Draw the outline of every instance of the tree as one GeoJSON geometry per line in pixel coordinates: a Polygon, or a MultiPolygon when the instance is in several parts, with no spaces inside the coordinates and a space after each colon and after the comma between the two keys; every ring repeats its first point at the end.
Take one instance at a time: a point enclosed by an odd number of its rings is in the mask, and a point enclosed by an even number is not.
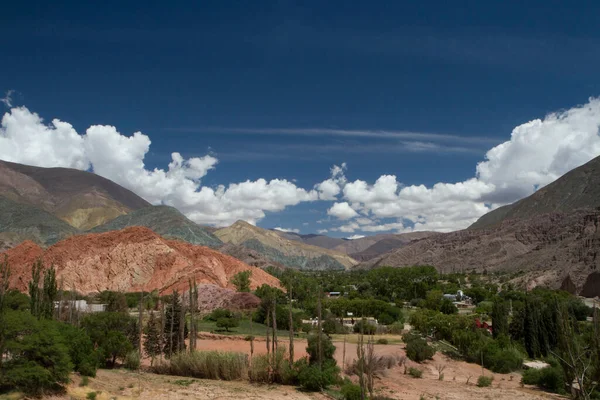
{"type": "Polygon", "coordinates": [[[239,272],[233,276],[231,282],[235,285],[238,292],[250,292],[250,278],[252,274],[252,270],[247,270],[239,272]]]}
{"type": "Polygon", "coordinates": [[[447,315],[456,314],[458,313],[458,309],[451,300],[444,298],[443,298],[440,305],[440,309],[439,311],[447,315]]]}
{"type": "Polygon", "coordinates": [[[594,381],[594,365],[598,362],[595,358],[596,354],[594,350],[593,344],[586,341],[579,335],[574,321],[569,312],[568,306],[564,304],[557,304],[558,328],[558,345],[557,351],[550,352],[557,357],[563,369],[568,385],[575,381],[579,390],[579,397],[585,400],[591,399],[591,396],[598,383],[594,381]]]}
{"type": "Polygon", "coordinates": [[[162,350],[161,346],[162,340],[161,322],[155,316],[154,312],[151,312],[149,319],[144,330],[145,336],[143,344],[145,354],[151,358],[151,366],[153,365],[155,358],[161,354],[162,350]]]}
{"type": "Polygon", "coordinates": [[[2,364],[4,353],[4,348],[6,337],[5,330],[6,332],[6,324],[4,320],[4,313],[7,308],[7,300],[9,292],[8,293],[10,275],[11,273],[8,261],[8,257],[5,255],[3,262],[0,262],[0,372],[2,368],[2,364]]]}
{"type": "Polygon", "coordinates": [[[219,318],[216,323],[217,328],[224,328],[228,333],[230,328],[234,328],[239,326],[239,320],[236,318],[230,317],[232,318],[219,318]]]}
{"type": "Polygon", "coordinates": [[[54,266],[52,266],[47,270],[45,271],[42,291],[41,314],[41,318],[52,319],[54,315],[55,303],[57,297],[58,291],[56,279],[56,272],[54,266]]]}
{"type": "Polygon", "coordinates": [[[183,330],[183,339],[187,338],[188,334],[187,326],[185,326],[185,321],[181,315],[183,311],[180,297],[177,291],[173,291],[170,301],[165,310],[164,340],[165,344],[163,351],[166,357],[170,357],[180,349],[185,349],[185,343],[180,343],[181,336],[180,332],[180,324],[184,323],[183,330]]]}
{"type": "Polygon", "coordinates": [[[98,365],[98,354],[90,338],[84,330],[75,326],[64,323],[57,324],[57,325],[61,335],[64,339],[64,341],[67,346],[69,354],[74,370],[84,376],[95,376],[98,365]]]}
{"type": "Polygon", "coordinates": [[[493,302],[492,315],[493,338],[497,338],[501,335],[508,335],[509,331],[509,324],[508,320],[509,314],[509,309],[506,302],[503,299],[496,297],[493,302]]]}
{"type": "Polygon", "coordinates": [[[128,306],[127,299],[124,293],[121,292],[105,291],[102,296],[101,299],[106,302],[106,311],[111,312],[120,312],[124,313],[128,312],[129,307],[128,306]]]}
{"type": "Polygon", "coordinates": [[[69,375],[72,368],[67,347],[56,326],[56,322],[47,320],[38,320],[33,316],[25,311],[6,311],[5,325],[6,341],[4,352],[7,356],[2,366],[2,373],[0,377],[0,387],[14,388],[27,394],[38,396],[50,391],[60,390],[63,385],[69,382],[69,375]]]}
{"type": "Polygon", "coordinates": [[[98,350],[100,357],[102,357],[107,365],[114,366],[117,359],[123,357],[137,346],[138,332],[136,319],[131,317],[127,314],[115,312],[102,312],[87,315],[83,318],[81,325],[88,335],[98,350]]]}
{"type": "Polygon", "coordinates": [[[39,286],[40,286],[40,278],[42,270],[42,263],[40,258],[34,262],[32,269],[32,278],[28,285],[29,294],[30,300],[30,311],[33,316],[40,318],[41,314],[41,294],[39,286]]]}

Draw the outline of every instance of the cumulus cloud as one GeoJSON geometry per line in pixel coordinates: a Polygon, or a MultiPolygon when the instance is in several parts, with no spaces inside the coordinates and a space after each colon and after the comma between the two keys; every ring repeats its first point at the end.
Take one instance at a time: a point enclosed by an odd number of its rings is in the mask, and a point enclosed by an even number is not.
{"type": "Polygon", "coordinates": [[[328,232],[328,230],[326,229],[321,229],[317,230],[317,233],[322,234],[324,234],[328,232]]]}
{"type": "Polygon", "coordinates": [[[299,233],[300,231],[299,229],[285,228],[280,227],[276,227],[272,229],[274,229],[282,232],[289,233],[299,233]]]}
{"type": "MultiPolygon", "coordinates": [[[[343,221],[341,226],[326,228],[343,233],[424,230],[447,231],[465,228],[491,209],[517,200],[530,194],[574,168],[600,155],[600,99],[591,98],[586,104],[530,121],[514,128],[509,140],[490,149],[483,160],[474,168],[474,176],[462,182],[404,186],[395,174],[384,174],[373,182],[358,180],[349,181],[346,177],[347,164],[333,165],[329,178],[306,190],[285,179],[260,179],[211,187],[202,185],[201,180],[218,165],[218,159],[212,154],[187,159],[177,152],[171,153],[171,163],[161,168],[150,169],[143,162],[151,147],[150,138],[139,131],[129,136],[122,135],[114,126],[95,125],[88,128],[85,133],[78,133],[71,124],[57,119],[47,123],[24,107],[14,107],[2,117],[0,129],[0,159],[45,167],[67,167],[93,171],[133,191],[154,204],[166,204],[176,207],[197,223],[224,226],[240,219],[255,223],[264,217],[266,212],[276,212],[300,203],[320,200],[334,202],[326,214],[343,221]]],[[[9,105],[11,92],[7,94],[2,103],[9,105]]],[[[332,222],[328,219],[317,220],[319,224],[332,222]]]]}
{"type": "Polygon", "coordinates": [[[215,188],[203,186],[200,181],[219,161],[212,155],[184,159],[177,151],[171,154],[172,159],[167,168],[148,169],[143,161],[150,148],[150,138],[138,131],[131,136],[121,135],[114,126],[95,125],[88,128],[84,134],[77,133],[71,124],[56,119],[47,124],[36,114],[23,107],[16,107],[4,115],[0,128],[0,159],[43,167],[65,167],[90,170],[127,188],[154,204],[167,204],[177,208],[197,223],[224,226],[241,219],[254,223],[264,217],[266,211],[275,212],[305,201],[316,201],[320,194],[315,190],[307,191],[284,179],[246,181],[227,185],[220,185],[215,188]]]}
{"type": "MultiPolygon", "coordinates": [[[[395,175],[382,175],[373,184],[360,180],[345,183],[342,198],[347,201],[345,209],[357,210],[369,217],[390,219],[394,221],[379,224],[362,216],[337,228],[341,232],[361,231],[366,232],[394,231],[403,232],[418,230],[450,231],[465,228],[492,209],[527,196],[574,168],[583,164],[600,154],[600,99],[591,98],[588,103],[560,112],[552,113],[543,118],[525,123],[513,129],[510,140],[494,147],[487,152],[484,160],[477,165],[475,177],[458,183],[438,183],[429,188],[423,185],[402,186],[395,175]]],[[[348,212],[346,220],[359,216],[348,212]]]]}
{"type": "Polygon", "coordinates": [[[346,202],[338,203],[336,202],[329,210],[328,208],[327,214],[339,218],[337,219],[346,220],[358,216],[358,213],[346,202]]]}
{"type": "Polygon", "coordinates": [[[335,165],[330,170],[331,177],[324,181],[315,185],[315,190],[318,192],[320,200],[336,200],[338,195],[346,183],[346,179],[344,175],[344,171],[348,168],[345,162],[340,165],[341,166],[335,165]]]}

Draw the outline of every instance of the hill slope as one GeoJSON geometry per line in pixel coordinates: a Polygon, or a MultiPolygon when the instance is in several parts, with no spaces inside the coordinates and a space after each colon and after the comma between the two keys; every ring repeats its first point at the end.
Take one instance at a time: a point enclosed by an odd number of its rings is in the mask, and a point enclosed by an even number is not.
{"type": "MultiPolygon", "coordinates": [[[[359,261],[366,261],[404,246],[415,240],[417,240],[435,235],[438,233],[425,231],[423,232],[415,232],[391,235],[385,235],[386,237],[375,242],[374,244],[359,252],[351,253],[350,256],[359,261]]],[[[376,235],[380,237],[384,235],[376,235]]]]}
{"type": "Polygon", "coordinates": [[[294,241],[286,239],[275,232],[256,227],[243,221],[238,221],[229,227],[220,229],[214,232],[215,236],[224,242],[247,247],[258,252],[275,261],[288,266],[296,268],[311,268],[315,266],[320,269],[335,269],[348,268],[356,264],[355,260],[348,256],[331,250],[309,245],[298,241],[294,241]]]}
{"type": "Polygon", "coordinates": [[[325,235],[313,234],[299,234],[292,232],[285,232],[274,229],[272,231],[276,233],[280,236],[284,238],[289,240],[298,241],[306,244],[324,248],[328,249],[332,249],[337,246],[341,244],[346,241],[344,239],[334,238],[325,235]]]}
{"type": "Polygon", "coordinates": [[[30,240],[42,245],[50,245],[55,243],[78,232],[78,230],[55,216],[45,211],[26,204],[20,204],[4,197],[0,196],[0,232],[2,236],[3,247],[8,247],[25,240],[30,240]]]}
{"type": "Polygon", "coordinates": [[[514,203],[497,209],[486,214],[473,224],[468,229],[478,229],[492,226],[508,219],[528,219],[540,215],[552,212],[568,212],[576,209],[587,208],[594,208],[600,206],[600,156],[567,173],[555,181],[540,189],[530,196],[514,203]]]}
{"type": "Polygon", "coordinates": [[[206,246],[216,248],[223,244],[219,239],[210,232],[190,220],[176,209],[168,206],[149,206],[118,217],[102,225],[93,228],[90,232],[104,232],[123,229],[128,227],[137,226],[143,226],[149,228],[158,234],[166,238],[170,238],[182,240],[192,244],[206,246]]]}
{"type": "Polygon", "coordinates": [[[600,270],[600,211],[579,210],[568,214],[558,213],[545,214],[529,220],[508,220],[488,229],[466,230],[438,235],[415,241],[397,250],[361,264],[362,267],[392,266],[432,265],[442,272],[501,271],[520,273],[517,282],[529,287],[543,285],[558,288],[569,280],[574,283],[575,291],[592,297],[600,294],[600,285],[592,285],[600,270]]]}
{"type": "Polygon", "coordinates": [[[251,287],[255,288],[265,283],[274,286],[279,286],[278,280],[260,269],[249,266],[238,260],[203,246],[196,246],[179,241],[164,239],[147,228],[133,227],[118,231],[74,236],[44,250],[32,242],[27,241],[6,252],[12,271],[11,286],[24,291],[31,276],[32,263],[41,256],[46,266],[53,264],[57,270],[57,279],[64,281],[64,287],[69,289],[73,288],[82,293],[88,293],[105,290],[132,291],[150,291],[156,289],[166,293],[172,289],[185,290],[188,285],[188,279],[195,279],[200,284],[212,284],[222,287],[234,288],[230,281],[233,276],[240,271],[251,270],[251,287]]]}
{"type": "Polygon", "coordinates": [[[25,204],[39,208],[56,216],[76,228],[82,230],[87,230],[133,210],[151,205],[139,196],[109,180],[92,173],[68,168],[44,168],[0,161],[0,195],[21,204],[25,204]]]}

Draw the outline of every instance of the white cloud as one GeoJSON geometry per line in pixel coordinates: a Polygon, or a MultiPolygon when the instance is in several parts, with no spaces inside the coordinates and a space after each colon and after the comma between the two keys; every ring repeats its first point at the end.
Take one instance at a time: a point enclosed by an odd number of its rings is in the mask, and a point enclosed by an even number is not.
{"type": "MultiPolygon", "coordinates": [[[[509,140],[490,149],[481,163],[477,164],[473,178],[457,183],[441,182],[429,187],[422,185],[403,186],[395,174],[383,174],[374,183],[361,180],[348,181],[345,175],[347,167],[345,163],[331,167],[330,177],[307,190],[286,179],[260,179],[211,187],[201,185],[201,181],[219,162],[212,154],[185,159],[180,153],[174,152],[167,167],[149,169],[143,161],[151,146],[150,138],[140,132],[125,137],[113,126],[94,125],[80,135],[69,123],[55,119],[49,124],[24,107],[14,107],[3,116],[0,128],[0,159],[45,167],[67,167],[93,171],[135,192],[154,204],[170,204],[198,223],[223,226],[242,219],[254,224],[265,216],[265,212],[276,212],[303,202],[322,200],[335,202],[326,213],[344,221],[343,225],[328,229],[347,233],[366,232],[426,230],[447,231],[465,228],[491,209],[517,200],[532,193],[572,169],[600,155],[600,99],[591,99],[586,104],[522,124],[514,129],[509,140]]],[[[8,92],[3,103],[12,104],[8,92]]],[[[343,131],[334,134],[353,135],[357,133],[343,131]]],[[[319,224],[331,221],[327,219],[317,220],[319,224]]]]}
{"type": "Polygon", "coordinates": [[[484,160],[476,166],[476,177],[457,183],[438,183],[430,187],[415,185],[403,187],[394,175],[383,175],[372,184],[361,180],[346,183],[343,189],[343,198],[351,204],[353,209],[376,218],[394,218],[396,222],[376,225],[361,216],[337,229],[344,232],[364,231],[371,232],[394,230],[400,232],[419,230],[450,231],[465,228],[491,209],[510,203],[531,194],[538,188],[548,184],[570,170],[600,155],[600,99],[590,99],[587,104],[525,123],[515,128],[509,140],[489,150],[484,160]]]}
{"type": "Polygon", "coordinates": [[[366,236],[364,235],[360,235],[356,234],[346,238],[346,239],[351,240],[353,240],[363,238],[366,236]]]}
{"type": "Polygon", "coordinates": [[[300,231],[299,229],[285,228],[280,227],[276,227],[272,229],[274,229],[282,232],[291,233],[299,233],[300,231]]]}
{"type": "Polygon", "coordinates": [[[313,201],[319,199],[316,190],[307,191],[284,179],[247,181],[218,186],[214,188],[202,186],[200,181],[219,161],[210,155],[185,159],[178,153],[172,153],[172,160],[167,169],[157,168],[150,170],[144,165],[144,159],[149,150],[151,142],[148,136],[138,132],[129,137],[120,134],[115,127],[98,125],[90,126],[84,135],[78,134],[71,124],[56,119],[46,125],[39,116],[24,107],[16,107],[4,115],[0,129],[0,159],[43,167],[67,167],[93,171],[133,191],[153,204],[166,204],[176,207],[195,222],[220,226],[229,225],[240,218],[254,224],[265,216],[265,211],[275,212],[304,201],[313,201]]]}
{"type": "Polygon", "coordinates": [[[346,220],[358,216],[358,214],[346,201],[341,203],[335,203],[329,210],[328,208],[327,214],[338,218],[339,219],[346,220]]]}
{"type": "Polygon", "coordinates": [[[331,178],[324,181],[315,185],[315,189],[319,194],[319,200],[336,200],[338,195],[346,183],[346,179],[344,175],[344,171],[348,168],[345,162],[340,165],[341,166],[335,165],[330,169],[331,178]]]}
{"type": "Polygon", "coordinates": [[[15,91],[13,90],[8,90],[6,93],[4,98],[0,98],[0,102],[2,102],[6,107],[10,108],[13,106],[12,99],[12,95],[13,95],[15,91]]]}
{"type": "Polygon", "coordinates": [[[322,234],[324,234],[328,232],[328,230],[326,229],[321,229],[317,230],[317,233],[322,234]]]}

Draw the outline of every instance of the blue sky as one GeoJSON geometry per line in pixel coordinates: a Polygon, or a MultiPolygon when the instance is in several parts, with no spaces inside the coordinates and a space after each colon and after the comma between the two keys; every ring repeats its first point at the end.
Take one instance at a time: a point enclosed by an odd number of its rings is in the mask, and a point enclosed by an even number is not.
{"type": "MultiPolygon", "coordinates": [[[[114,125],[124,136],[140,130],[153,141],[144,159],[147,169],[166,168],[174,151],[186,158],[213,155],[219,163],[201,179],[202,185],[211,187],[249,180],[281,178],[307,190],[329,177],[331,166],[347,162],[346,181],[362,180],[372,185],[382,175],[394,175],[403,186],[462,182],[474,177],[477,164],[493,146],[509,140],[515,127],[553,111],[569,109],[600,93],[600,53],[599,2],[526,2],[390,2],[196,2],[35,2],[4,4],[0,18],[0,55],[0,91],[14,90],[12,102],[39,114],[47,122],[55,118],[70,122],[81,135],[91,124],[114,125]],[[405,132],[436,135],[396,135],[405,132]]],[[[312,200],[272,212],[257,221],[261,227],[293,227],[305,233],[327,228],[334,237],[366,233],[361,229],[345,232],[334,231],[338,220],[327,213],[333,202],[312,200]]],[[[339,198],[383,224],[412,217],[412,226],[421,213],[383,212],[340,194],[339,198]]]]}

